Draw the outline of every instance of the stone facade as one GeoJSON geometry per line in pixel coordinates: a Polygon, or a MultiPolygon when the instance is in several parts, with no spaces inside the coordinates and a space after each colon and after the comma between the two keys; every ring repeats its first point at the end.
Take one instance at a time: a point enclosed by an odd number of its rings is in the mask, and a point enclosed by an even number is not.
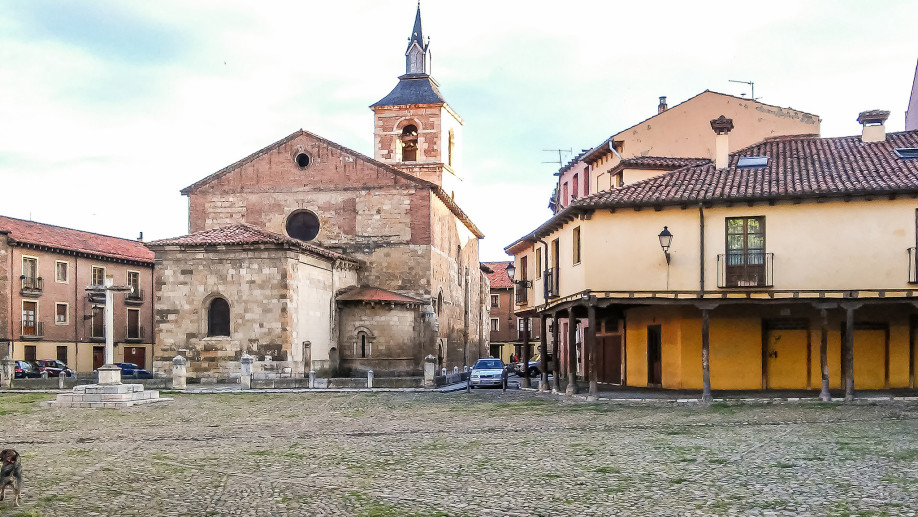
{"type": "Polygon", "coordinates": [[[175,355],[188,358],[188,377],[207,377],[228,378],[238,373],[240,356],[246,352],[260,361],[270,361],[276,369],[302,375],[312,367],[311,357],[314,353],[326,362],[319,361],[319,368],[327,368],[327,358],[333,342],[329,322],[334,316],[332,298],[335,287],[353,286],[355,266],[277,245],[258,245],[194,248],[177,245],[159,245],[152,242],[151,246],[156,252],[156,307],[158,352],[155,359],[157,369],[168,370],[175,355]],[[230,307],[230,331],[228,336],[208,336],[208,309],[215,296],[227,300],[230,307]]]}

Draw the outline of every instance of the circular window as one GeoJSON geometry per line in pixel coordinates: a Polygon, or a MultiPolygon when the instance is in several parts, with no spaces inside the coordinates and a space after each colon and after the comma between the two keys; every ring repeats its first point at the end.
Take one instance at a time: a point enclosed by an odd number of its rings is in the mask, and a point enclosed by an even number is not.
{"type": "Polygon", "coordinates": [[[300,153],[296,155],[295,160],[297,164],[300,168],[304,168],[308,166],[310,162],[309,156],[305,153],[300,153]]]}
{"type": "Polygon", "coordinates": [[[319,229],[319,222],[317,216],[311,212],[307,211],[298,211],[289,216],[286,223],[286,229],[287,233],[290,237],[304,241],[308,241],[312,240],[317,236],[319,229]]]}

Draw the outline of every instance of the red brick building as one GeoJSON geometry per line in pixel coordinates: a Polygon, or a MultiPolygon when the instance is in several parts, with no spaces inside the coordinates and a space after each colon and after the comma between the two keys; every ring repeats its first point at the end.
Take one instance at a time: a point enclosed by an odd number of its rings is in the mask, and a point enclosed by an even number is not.
{"type": "Polygon", "coordinates": [[[150,243],[157,259],[157,359],[165,366],[177,353],[190,357],[189,375],[221,377],[235,373],[242,352],[257,356],[262,367],[301,376],[312,369],[323,375],[362,375],[371,368],[378,375],[421,375],[424,356],[433,355],[441,367],[460,367],[487,353],[487,285],[478,261],[478,240],[484,236],[455,202],[454,189],[445,188],[457,175],[460,119],[444,100],[435,81],[427,74],[427,46],[422,42],[419,10],[406,57],[406,72],[391,93],[374,105],[375,159],[302,129],[181,190],[189,199],[189,236],[150,243]],[[217,334],[211,326],[215,309],[220,316],[217,334]]]}
{"type": "Polygon", "coordinates": [[[490,286],[490,293],[488,301],[489,310],[490,352],[491,357],[500,357],[505,363],[509,363],[512,354],[519,358],[523,358],[524,337],[523,333],[524,325],[528,325],[530,329],[530,353],[533,358],[537,352],[537,344],[540,338],[540,326],[538,318],[533,319],[527,323],[525,319],[514,314],[514,308],[513,301],[515,294],[514,284],[507,274],[507,268],[512,262],[482,262],[491,271],[488,275],[490,286]]]}
{"type": "Polygon", "coordinates": [[[153,324],[153,254],[140,242],[29,221],[0,216],[0,350],[11,350],[12,358],[20,360],[59,359],[78,372],[90,372],[103,364],[104,340],[104,297],[87,293],[86,286],[103,284],[106,276],[112,276],[116,285],[132,285],[135,291],[128,293],[117,293],[114,298],[114,337],[116,362],[133,362],[147,368],[152,362],[153,324]]]}

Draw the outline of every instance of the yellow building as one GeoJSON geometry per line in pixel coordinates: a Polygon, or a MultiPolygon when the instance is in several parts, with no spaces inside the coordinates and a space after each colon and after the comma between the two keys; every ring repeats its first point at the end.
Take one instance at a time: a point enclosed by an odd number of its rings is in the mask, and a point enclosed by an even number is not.
{"type": "MultiPolygon", "coordinates": [[[[799,136],[771,138],[728,155],[733,122],[723,117],[711,121],[715,159],[581,198],[505,249],[534,282],[517,313],[538,314],[561,330],[561,369],[570,381],[580,370],[594,394],[599,382],[632,386],[704,390],[704,397],[710,400],[710,389],[821,389],[825,399],[830,388],[844,388],[848,398],[855,389],[914,388],[915,336],[918,331],[918,281],[915,250],[918,227],[918,131],[885,134],[886,111],[862,112],[863,135],[838,138],[799,136]]],[[[568,392],[577,391],[576,383],[568,383],[568,392]]]]}

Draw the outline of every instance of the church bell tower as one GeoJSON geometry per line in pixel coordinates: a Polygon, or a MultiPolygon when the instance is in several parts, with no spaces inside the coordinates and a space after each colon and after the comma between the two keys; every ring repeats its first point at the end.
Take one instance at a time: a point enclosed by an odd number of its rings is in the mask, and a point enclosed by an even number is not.
{"type": "Polygon", "coordinates": [[[458,173],[462,120],[459,116],[446,102],[439,90],[439,85],[430,75],[430,62],[429,41],[424,42],[419,4],[408,46],[405,52],[405,74],[398,77],[398,84],[387,96],[370,106],[374,113],[374,158],[418,177],[438,184],[449,193],[454,193],[460,180],[458,173]]]}

